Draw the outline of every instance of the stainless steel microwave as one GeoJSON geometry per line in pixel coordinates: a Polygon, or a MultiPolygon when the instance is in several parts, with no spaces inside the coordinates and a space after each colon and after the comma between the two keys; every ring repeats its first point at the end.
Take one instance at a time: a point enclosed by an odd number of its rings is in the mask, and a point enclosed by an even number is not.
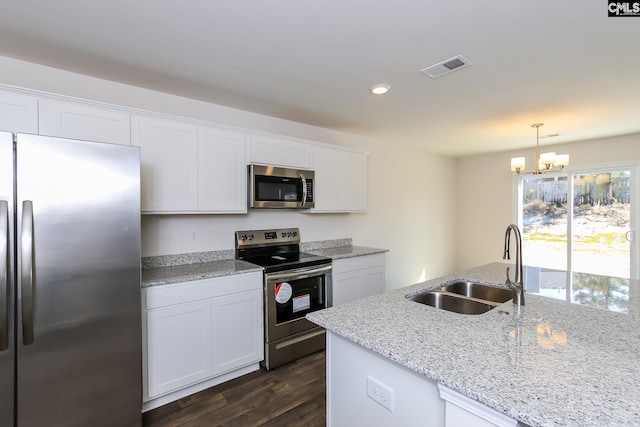
{"type": "Polygon", "coordinates": [[[309,170],[303,170],[251,164],[248,168],[249,178],[249,208],[290,208],[305,209],[314,207],[314,172],[309,170]]]}

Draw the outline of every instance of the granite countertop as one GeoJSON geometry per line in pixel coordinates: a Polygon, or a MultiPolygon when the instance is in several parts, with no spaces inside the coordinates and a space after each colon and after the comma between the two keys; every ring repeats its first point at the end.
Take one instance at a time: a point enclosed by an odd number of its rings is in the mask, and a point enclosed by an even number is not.
{"type": "Polygon", "coordinates": [[[408,300],[404,297],[458,279],[469,279],[503,286],[507,264],[493,263],[457,274],[425,282],[343,305],[308,314],[307,318],[330,331],[361,345],[397,363],[533,427],[548,426],[623,426],[640,425],[640,306],[637,295],[640,281],[630,281],[631,296],[628,313],[619,313],[570,303],[526,293],[526,305],[519,310],[510,301],[482,315],[463,315],[437,309],[408,300]]]}
{"type": "MultiPolygon", "coordinates": [[[[247,262],[234,259],[235,255],[235,250],[221,250],[213,251],[144,257],[142,261],[142,288],[153,286],[197,280],[256,271],[263,271],[262,267],[247,262]]],[[[301,243],[301,250],[308,253],[329,257],[333,259],[347,258],[387,252],[385,249],[381,249],[353,246],[351,239],[337,239],[333,240],[301,243]]]]}
{"type": "Polygon", "coordinates": [[[356,246],[348,245],[344,246],[307,250],[305,252],[321,256],[329,257],[334,260],[339,259],[349,258],[376,254],[388,252],[388,250],[375,248],[356,246]]]}
{"type": "Polygon", "coordinates": [[[143,288],[152,286],[206,279],[228,275],[232,275],[257,271],[263,271],[262,267],[241,260],[229,259],[206,262],[144,269],[143,268],[141,285],[143,288]]]}

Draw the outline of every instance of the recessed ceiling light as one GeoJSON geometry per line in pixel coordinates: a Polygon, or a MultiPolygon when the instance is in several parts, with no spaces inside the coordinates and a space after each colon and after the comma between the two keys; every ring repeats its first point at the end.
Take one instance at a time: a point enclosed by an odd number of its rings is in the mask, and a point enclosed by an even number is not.
{"type": "Polygon", "coordinates": [[[390,85],[386,84],[377,84],[370,87],[370,90],[372,94],[379,95],[386,94],[390,89],[390,85]]]}

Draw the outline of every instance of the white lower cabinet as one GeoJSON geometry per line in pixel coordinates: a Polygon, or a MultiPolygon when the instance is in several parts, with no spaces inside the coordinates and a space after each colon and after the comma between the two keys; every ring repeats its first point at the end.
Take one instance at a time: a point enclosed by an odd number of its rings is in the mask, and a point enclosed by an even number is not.
{"type": "Polygon", "coordinates": [[[445,427],[464,427],[468,426],[481,427],[527,427],[516,420],[463,395],[439,383],[438,385],[440,396],[445,402],[445,427]]]}
{"type": "Polygon", "coordinates": [[[262,272],[244,274],[173,284],[150,287],[143,290],[143,410],[148,410],[260,368],[259,363],[263,358],[263,307],[262,272]]]}
{"type": "Polygon", "coordinates": [[[256,291],[249,291],[216,298],[211,301],[212,307],[212,341],[213,345],[212,360],[212,369],[214,374],[223,373],[247,364],[254,363],[263,359],[263,322],[262,309],[263,301],[262,288],[256,291]]]}
{"type": "Polygon", "coordinates": [[[328,331],[326,356],[327,370],[327,427],[357,426],[378,427],[400,426],[417,427],[444,427],[444,401],[440,399],[436,383],[363,347],[333,333],[328,331]]]}
{"type": "Polygon", "coordinates": [[[147,335],[148,355],[147,359],[148,381],[148,395],[152,397],[164,394],[209,377],[212,373],[211,313],[209,300],[150,310],[147,314],[147,335]]]}
{"type": "Polygon", "coordinates": [[[386,270],[385,253],[333,260],[332,279],[332,305],[336,306],[370,296],[384,293],[386,284],[386,270]]]}
{"type": "Polygon", "coordinates": [[[527,427],[516,420],[431,380],[380,355],[338,335],[328,331],[327,336],[327,427],[358,426],[378,427],[397,426],[448,427],[527,427]]]}

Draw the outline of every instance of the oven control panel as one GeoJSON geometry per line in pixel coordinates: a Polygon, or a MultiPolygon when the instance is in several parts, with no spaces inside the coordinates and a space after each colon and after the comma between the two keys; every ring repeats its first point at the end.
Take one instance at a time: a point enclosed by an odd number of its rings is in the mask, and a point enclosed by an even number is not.
{"type": "Polygon", "coordinates": [[[287,244],[298,244],[300,240],[299,228],[287,228],[285,229],[250,230],[240,231],[236,231],[236,248],[255,246],[263,246],[287,244]]]}

